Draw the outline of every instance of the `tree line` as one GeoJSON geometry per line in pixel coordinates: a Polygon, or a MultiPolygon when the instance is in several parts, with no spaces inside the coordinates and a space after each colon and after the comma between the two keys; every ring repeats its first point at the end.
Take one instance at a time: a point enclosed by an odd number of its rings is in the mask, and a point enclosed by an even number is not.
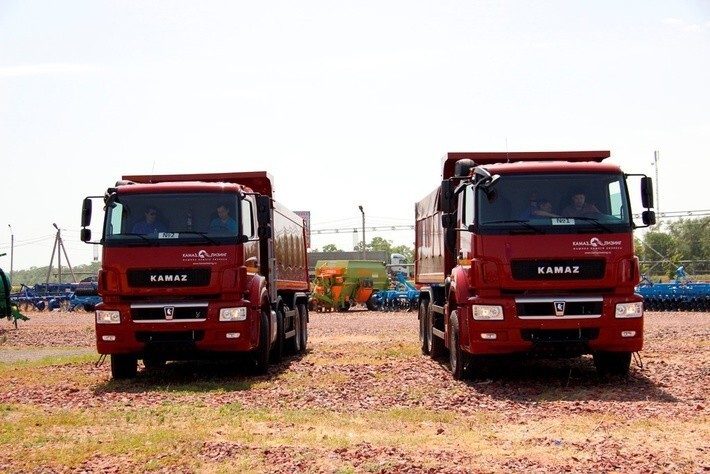
{"type": "Polygon", "coordinates": [[[635,238],[635,251],[641,262],[641,273],[650,277],[675,279],[677,269],[682,265],[688,276],[693,276],[697,279],[707,279],[710,274],[710,217],[679,219],[674,221],[664,222],[652,228],[644,234],[642,238],[635,238]]]}

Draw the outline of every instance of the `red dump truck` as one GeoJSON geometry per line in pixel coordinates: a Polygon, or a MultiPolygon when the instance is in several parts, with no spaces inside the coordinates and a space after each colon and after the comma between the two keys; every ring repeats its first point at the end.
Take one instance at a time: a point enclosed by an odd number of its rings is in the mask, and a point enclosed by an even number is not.
{"type": "Polygon", "coordinates": [[[88,196],[83,203],[81,239],[86,242],[102,244],[102,267],[99,274],[98,290],[103,302],[96,307],[96,337],[98,353],[110,356],[112,377],[117,379],[135,377],[139,358],[147,369],[164,365],[166,361],[215,357],[240,359],[258,373],[266,372],[270,363],[281,361],[285,350],[304,352],[307,342],[309,284],[303,219],[274,200],[273,178],[262,171],[207,174],[125,176],[101,196],[88,196]],[[102,229],[92,225],[92,212],[103,211],[102,229]],[[99,238],[92,240],[92,227],[99,238]]]}
{"type": "Polygon", "coordinates": [[[442,184],[416,204],[415,281],[421,287],[419,306],[421,352],[437,358],[448,350],[452,373],[457,380],[469,375],[481,376],[496,362],[496,355],[515,354],[550,357],[576,357],[591,353],[598,373],[626,374],[633,354],[643,348],[643,299],[633,292],[639,278],[638,260],[634,254],[632,230],[655,223],[651,179],[643,175],[627,175],[616,165],[604,162],[610,151],[582,151],[578,152],[448,153],[443,159],[442,184]],[[632,214],[628,180],[640,185],[640,203],[645,209],[638,217],[632,214]]]}

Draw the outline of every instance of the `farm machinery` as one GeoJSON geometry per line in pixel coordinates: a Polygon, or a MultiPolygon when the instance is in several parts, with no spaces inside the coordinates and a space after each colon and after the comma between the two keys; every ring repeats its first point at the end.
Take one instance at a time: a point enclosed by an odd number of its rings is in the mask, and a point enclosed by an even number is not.
{"type": "Polygon", "coordinates": [[[644,306],[649,311],[710,311],[710,283],[704,282],[692,282],[687,276],[684,267],[680,266],[676,271],[676,278],[674,282],[663,283],[659,282],[655,283],[645,276],[636,288],[636,292],[644,298],[644,306]]]}
{"type": "Polygon", "coordinates": [[[315,271],[315,278],[312,288],[312,293],[309,303],[310,309],[314,311],[330,311],[334,310],[344,312],[356,304],[365,304],[369,310],[374,310],[373,296],[388,288],[388,278],[385,264],[379,261],[359,260],[324,260],[316,262],[315,271]]]}
{"type": "Polygon", "coordinates": [[[18,320],[22,320],[27,321],[29,318],[20,313],[16,302],[11,297],[11,283],[9,278],[0,268],[0,317],[4,317],[13,322],[16,329],[18,326],[18,320]]]}
{"type": "Polygon", "coordinates": [[[18,307],[26,311],[56,311],[75,311],[81,309],[87,311],[93,311],[96,305],[101,302],[101,298],[98,294],[96,282],[82,282],[80,283],[63,283],[37,284],[30,286],[22,284],[19,291],[11,294],[11,299],[16,303],[18,307]]]}
{"type": "Polygon", "coordinates": [[[373,299],[372,303],[377,310],[386,311],[411,311],[418,307],[420,292],[411,282],[407,280],[403,273],[399,272],[395,274],[395,281],[392,287],[386,290],[380,291],[373,295],[373,299]]]}

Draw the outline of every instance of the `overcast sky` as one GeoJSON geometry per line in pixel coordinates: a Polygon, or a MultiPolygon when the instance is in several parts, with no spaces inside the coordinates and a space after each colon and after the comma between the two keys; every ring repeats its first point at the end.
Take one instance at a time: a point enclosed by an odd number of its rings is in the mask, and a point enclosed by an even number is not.
{"type": "MultiPolygon", "coordinates": [[[[708,210],[710,205],[707,189],[710,147],[710,0],[362,1],[296,1],[0,0],[0,152],[3,168],[0,201],[0,267],[9,270],[11,234],[14,238],[14,270],[50,264],[58,224],[72,266],[92,261],[93,247],[78,241],[82,197],[100,194],[124,174],[267,170],[275,177],[277,199],[292,210],[310,211],[312,229],[344,229],[342,233],[312,236],[314,248],[333,243],[344,249],[353,248],[353,229],[361,226],[360,204],[365,210],[366,226],[413,225],[414,203],[435,188],[440,179],[441,158],[448,151],[513,151],[606,149],[625,170],[655,176],[654,151],[658,149],[660,211],[708,210]]],[[[400,244],[413,245],[413,231],[367,233],[367,241],[376,235],[400,244]]]]}

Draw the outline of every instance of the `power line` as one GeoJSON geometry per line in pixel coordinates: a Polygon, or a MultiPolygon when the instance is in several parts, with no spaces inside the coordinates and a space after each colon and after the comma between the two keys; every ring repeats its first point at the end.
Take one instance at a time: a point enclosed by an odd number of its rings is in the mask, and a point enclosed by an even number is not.
{"type": "MultiPolygon", "coordinates": [[[[356,233],[363,228],[351,227],[347,228],[316,229],[310,229],[311,234],[339,234],[356,233]]],[[[377,226],[365,227],[366,231],[380,232],[410,230],[414,230],[414,225],[391,225],[387,226],[377,226]]]]}

